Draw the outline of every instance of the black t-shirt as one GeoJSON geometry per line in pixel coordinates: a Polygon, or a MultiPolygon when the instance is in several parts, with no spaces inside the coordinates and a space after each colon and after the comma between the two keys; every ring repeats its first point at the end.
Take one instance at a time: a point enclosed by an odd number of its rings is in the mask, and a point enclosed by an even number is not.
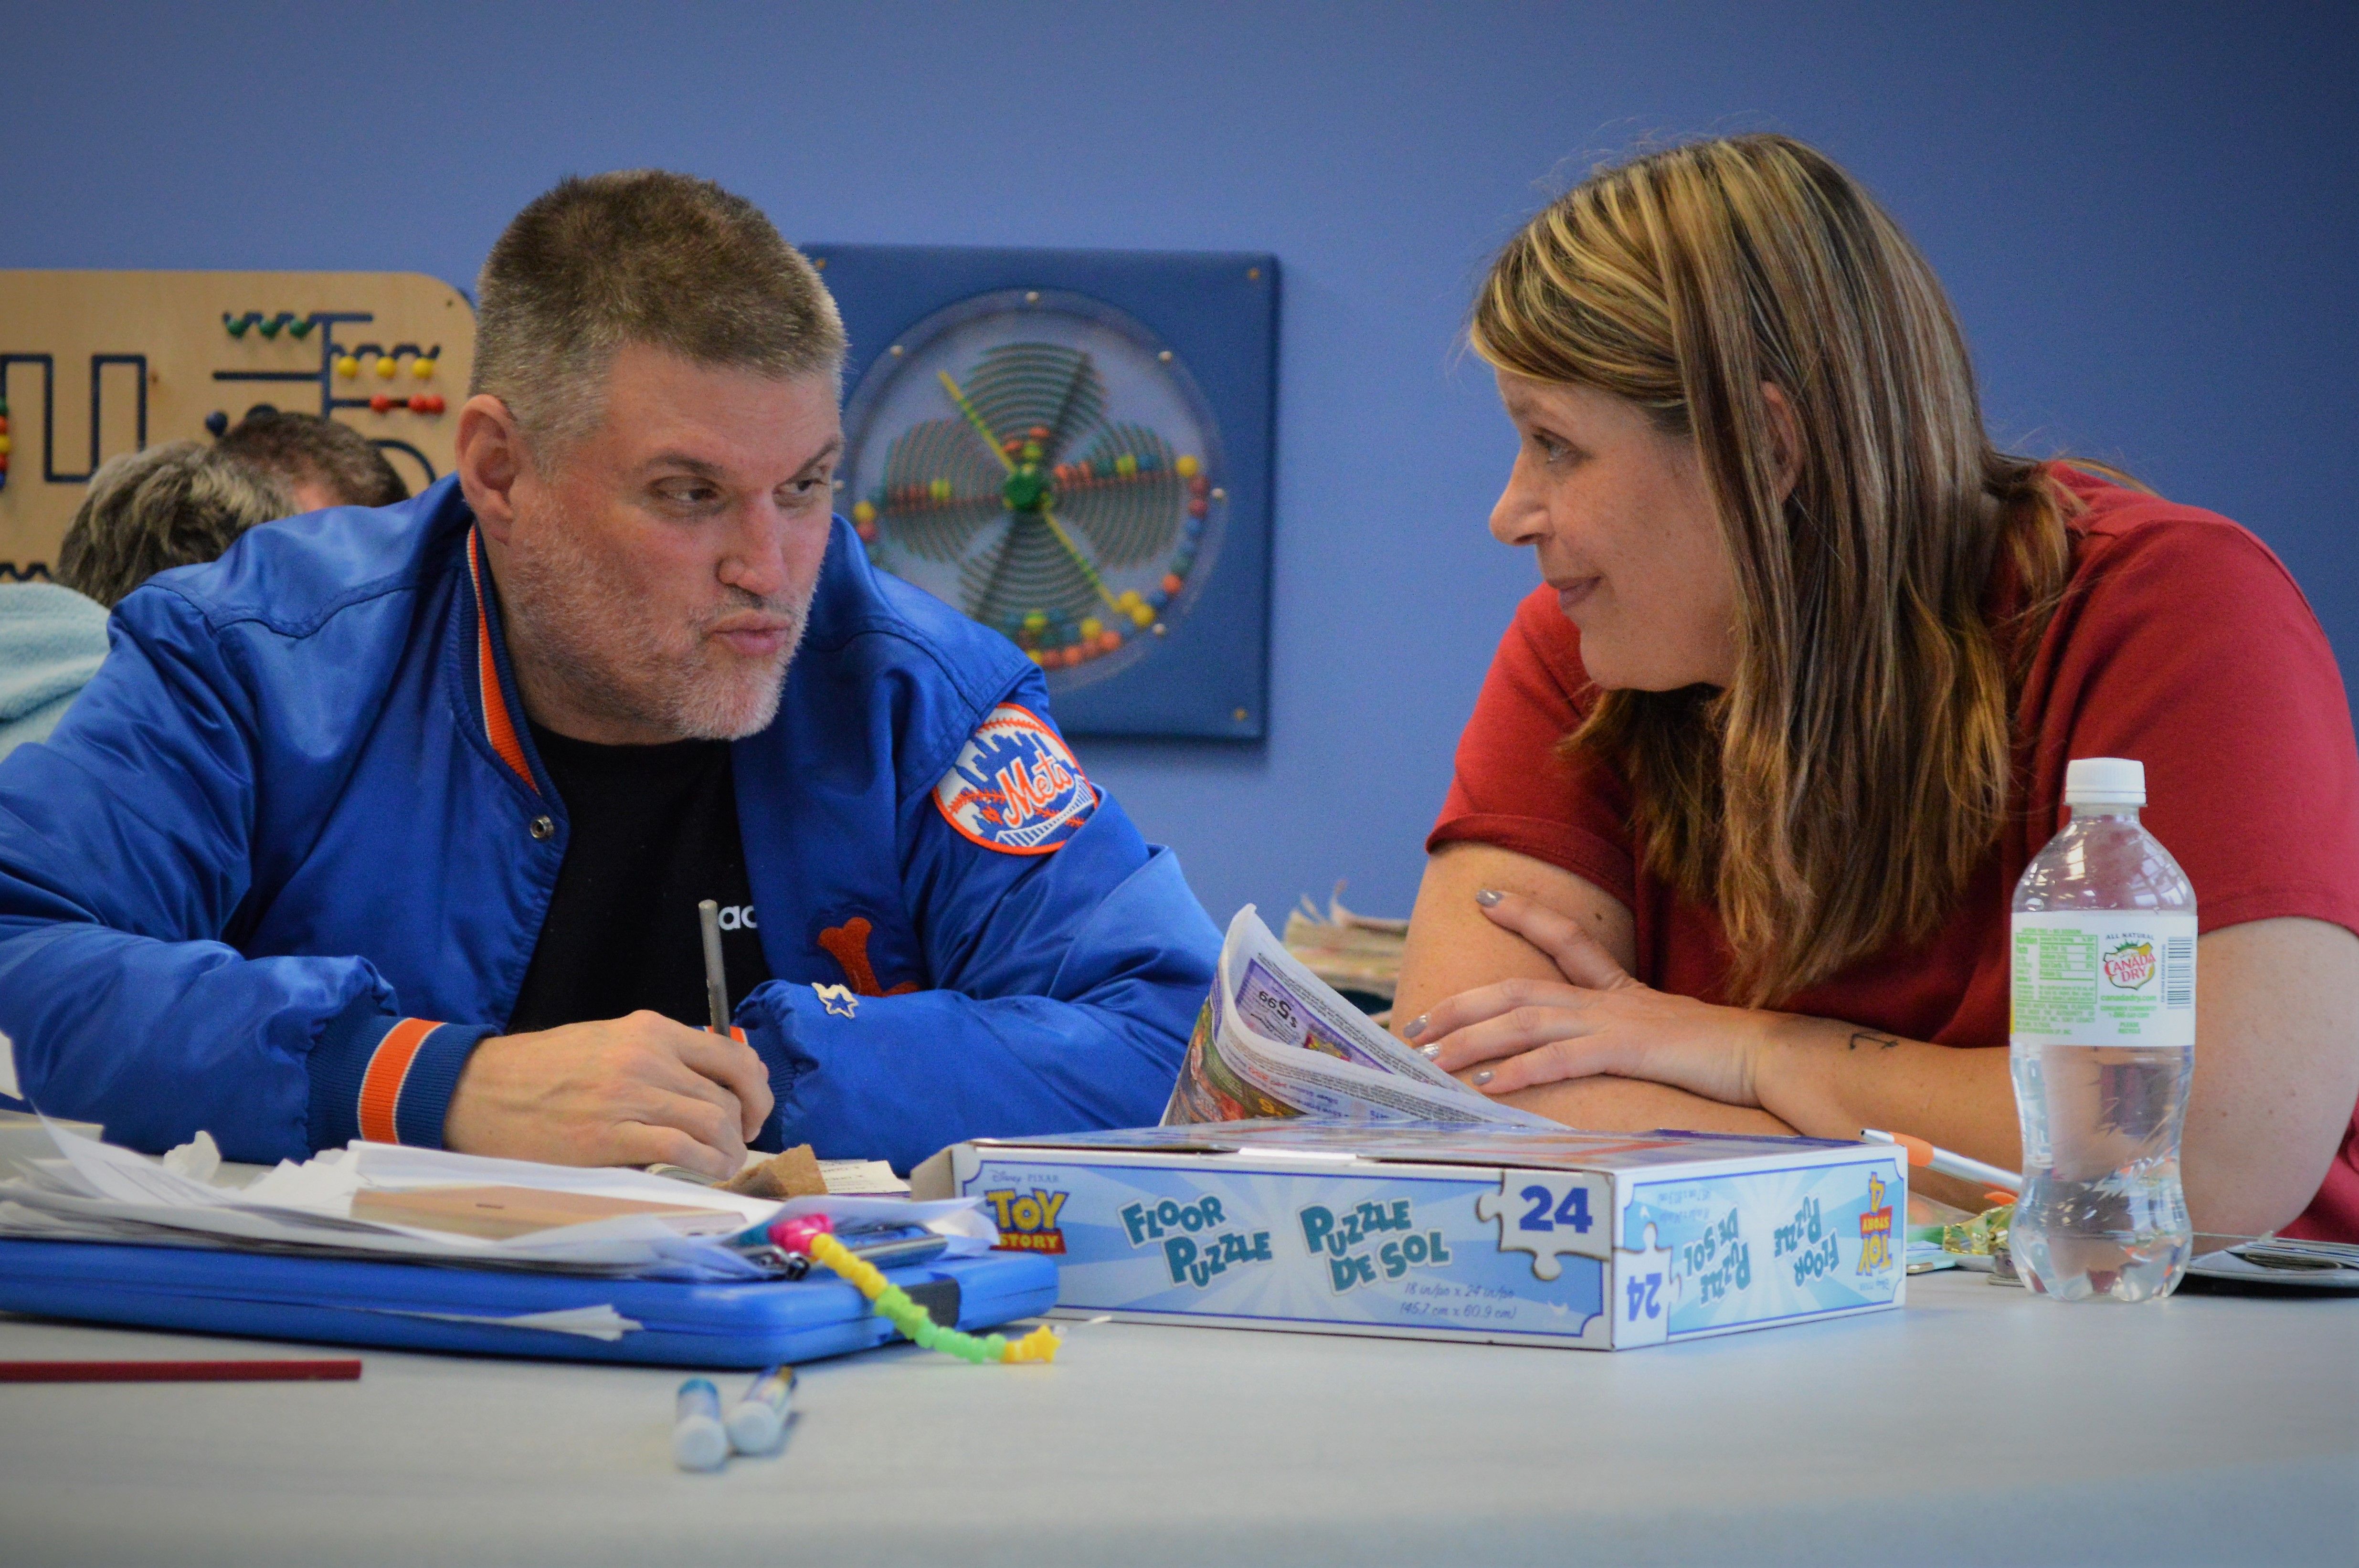
{"type": "Polygon", "coordinates": [[[570,835],[555,890],[508,1028],[520,1033],[647,1009],[698,1028],[710,1023],[697,903],[709,897],[720,905],[724,967],[732,1007],[769,976],[759,944],[738,825],[729,742],[700,740],[649,746],[604,746],[560,736],[534,724],[530,731],[543,764],[567,810],[570,835]]]}

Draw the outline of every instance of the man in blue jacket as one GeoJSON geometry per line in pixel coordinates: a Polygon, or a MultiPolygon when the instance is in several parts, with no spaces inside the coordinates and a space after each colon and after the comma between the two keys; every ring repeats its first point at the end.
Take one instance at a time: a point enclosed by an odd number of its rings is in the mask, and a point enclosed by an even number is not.
{"type": "Polygon", "coordinates": [[[217,564],[162,574],[122,603],[107,662],[53,737],[0,762],[0,1017],[23,1096],[45,1112],[103,1121],[114,1141],[158,1150],[209,1129],[232,1158],[275,1161],[364,1137],[571,1163],[674,1162],[723,1175],[752,1144],[912,1162],[958,1138],[1151,1122],[1163,1106],[1219,945],[1169,850],[1149,845],[1089,780],[1049,721],[1040,672],[1006,640],[869,567],[857,537],[832,511],[842,328],[815,273],[754,207],[702,181],[643,171],[561,183],[516,219],[483,269],[475,387],[458,418],[456,473],[401,507],[321,512],[256,530],[217,564]],[[705,1030],[697,903],[717,902],[738,1041],[705,1030]]]}

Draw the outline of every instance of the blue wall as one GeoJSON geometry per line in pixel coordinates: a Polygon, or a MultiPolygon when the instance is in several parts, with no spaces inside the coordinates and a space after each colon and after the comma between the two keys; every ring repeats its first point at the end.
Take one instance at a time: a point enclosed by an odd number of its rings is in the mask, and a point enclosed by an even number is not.
{"type": "Polygon", "coordinates": [[[2353,675],[2358,674],[2359,313],[2359,34],[2345,6],[1996,5],[53,5],[0,3],[0,266],[418,269],[465,285],[507,216],[561,173],[658,164],[706,174],[759,201],[790,236],[845,241],[1275,250],[1284,264],[1271,741],[1255,750],[1098,742],[1084,756],[1154,835],[1176,844],[1216,916],[1250,899],[1272,910],[1348,875],[1355,906],[1406,911],[1458,730],[1529,566],[1483,531],[1512,445],[1485,374],[1452,353],[1469,287],[1490,249],[1567,177],[1641,136],[1774,127],[1821,145],[1880,192],[1947,278],[1977,351],[1994,425],[2019,448],[2100,455],[2256,528],[2293,567],[2353,675]]]}

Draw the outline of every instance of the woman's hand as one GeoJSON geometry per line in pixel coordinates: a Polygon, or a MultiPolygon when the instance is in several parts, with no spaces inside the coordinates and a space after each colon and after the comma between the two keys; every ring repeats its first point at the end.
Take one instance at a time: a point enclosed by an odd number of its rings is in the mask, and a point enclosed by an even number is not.
{"type": "Polygon", "coordinates": [[[1512,979],[1462,992],[1437,1005],[1402,1032],[1432,1061],[1492,1096],[1570,1078],[1609,1075],[1671,1085],[1731,1106],[1758,1107],[1756,1076],[1774,1015],[1715,1005],[1656,990],[1636,980],[1578,923],[1528,897],[1484,890],[1475,900],[1494,924],[1522,937],[1554,961],[1561,980],[1512,979]]]}

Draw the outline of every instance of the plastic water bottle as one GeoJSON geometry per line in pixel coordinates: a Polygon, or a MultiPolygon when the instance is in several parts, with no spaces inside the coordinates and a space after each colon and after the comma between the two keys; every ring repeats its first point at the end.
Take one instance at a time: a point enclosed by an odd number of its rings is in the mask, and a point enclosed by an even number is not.
{"type": "Polygon", "coordinates": [[[2183,1276],[2192,1240],[2180,1175],[2180,1148],[2193,1062],[2197,925],[2194,891],[2182,869],[2137,818],[2146,799],[2142,762],[2102,757],[2070,762],[2064,792],[2071,820],[2030,863],[2016,888],[2012,914],[2010,1057],[2021,1129],[2025,1183],[2008,1234],[2013,1260],[2030,1289],[2068,1301],[2143,1302],[2166,1296],[2183,1276]]]}

